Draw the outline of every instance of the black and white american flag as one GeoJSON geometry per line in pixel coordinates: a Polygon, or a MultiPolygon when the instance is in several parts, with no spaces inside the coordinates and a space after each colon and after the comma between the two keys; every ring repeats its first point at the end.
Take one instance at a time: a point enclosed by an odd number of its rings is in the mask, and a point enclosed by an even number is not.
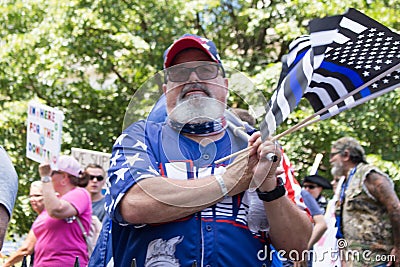
{"type": "MultiPolygon", "coordinates": [[[[338,26],[338,31],[332,42],[326,50],[324,59],[319,68],[314,71],[311,82],[304,95],[309,101],[315,112],[320,113],[320,119],[325,119],[377,97],[385,93],[400,87],[400,36],[381,24],[354,9],[350,9],[342,17],[338,26]]],[[[317,23],[325,23],[323,18],[317,23]]]]}
{"type": "Polygon", "coordinates": [[[324,52],[328,45],[332,43],[332,38],[337,31],[336,26],[341,16],[334,16],[325,19],[329,22],[322,24],[314,23],[310,24],[310,36],[305,37],[301,36],[293,41],[289,47],[289,52],[287,59],[291,66],[287,74],[279,84],[272,96],[266,108],[266,115],[261,123],[260,128],[263,140],[274,133],[276,129],[289,115],[299,103],[310,83],[314,70],[318,68],[323,61],[324,57],[324,52]]]}

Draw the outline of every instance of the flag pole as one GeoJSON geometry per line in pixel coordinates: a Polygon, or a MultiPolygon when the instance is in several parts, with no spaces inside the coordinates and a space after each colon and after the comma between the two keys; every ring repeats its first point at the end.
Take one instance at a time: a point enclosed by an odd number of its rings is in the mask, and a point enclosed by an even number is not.
{"type": "Polygon", "coordinates": [[[231,158],[242,154],[249,151],[254,147],[250,146],[249,146],[244,149],[238,151],[227,156],[215,161],[214,163],[217,164],[222,163],[222,162],[231,158]]]}
{"type": "MultiPolygon", "coordinates": [[[[249,151],[254,147],[250,146],[249,146],[244,149],[238,151],[213,162],[217,164],[221,163],[233,157],[238,156],[240,155],[235,162],[234,162],[227,166],[234,165],[236,161],[240,161],[247,157],[249,155],[241,155],[243,154],[249,151]]],[[[308,122],[301,125],[295,125],[298,127],[292,127],[284,132],[275,136],[271,138],[271,141],[275,141],[284,136],[285,135],[289,134],[312,124],[321,120],[318,118],[316,119],[308,122]]]]}
{"type": "Polygon", "coordinates": [[[292,127],[279,134],[274,136],[272,139],[273,140],[277,140],[284,136],[294,132],[308,126],[317,122],[321,120],[320,118],[316,118],[313,120],[302,121],[302,124],[299,123],[292,127]]]}

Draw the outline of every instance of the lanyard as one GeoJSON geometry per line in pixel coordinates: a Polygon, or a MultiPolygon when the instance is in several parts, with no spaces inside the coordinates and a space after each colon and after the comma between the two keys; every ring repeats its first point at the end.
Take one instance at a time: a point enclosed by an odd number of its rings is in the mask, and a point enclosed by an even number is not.
{"type": "Polygon", "coordinates": [[[336,238],[342,238],[344,237],[343,232],[342,225],[343,227],[342,217],[343,205],[345,198],[345,193],[347,189],[351,179],[354,175],[357,169],[357,166],[355,166],[351,171],[349,175],[346,180],[342,184],[340,195],[340,199],[339,199],[338,203],[340,206],[340,213],[338,214],[336,214],[336,225],[338,228],[336,235],[336,238]]]}
{"type": "Polygon", "coordinates": [[[340,203],[343,203],[345,198],[345,193],[347,189],[351,179],[354,175],[357,169],[357,166],[355,166],[351,171],[345,182],[343,182],[340,194],[340,203]]]}

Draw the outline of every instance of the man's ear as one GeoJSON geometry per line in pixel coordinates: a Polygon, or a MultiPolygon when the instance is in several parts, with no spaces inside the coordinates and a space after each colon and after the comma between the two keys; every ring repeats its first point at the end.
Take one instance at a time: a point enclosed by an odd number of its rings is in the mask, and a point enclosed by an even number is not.
{"type": "Polygon", "coordinates": [[[166,93],[167,88],[165,82],[162,86],[162,88],[165,95],[166,93]]]}

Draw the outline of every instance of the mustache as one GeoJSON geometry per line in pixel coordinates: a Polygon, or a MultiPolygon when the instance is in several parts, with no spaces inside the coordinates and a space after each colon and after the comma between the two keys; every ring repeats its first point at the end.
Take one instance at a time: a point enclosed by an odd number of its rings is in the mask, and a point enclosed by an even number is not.
{"type": "Polygon", "coordinates": [[[194,83],[189,83],[184,86],[180,94],[181,99],[182,98],[189,92],[195,90],[200,90],[204,92],[207,96],[210,96],[211,94],[207,86],[201,83],[197,83],[198,82],[194,83]]]}

